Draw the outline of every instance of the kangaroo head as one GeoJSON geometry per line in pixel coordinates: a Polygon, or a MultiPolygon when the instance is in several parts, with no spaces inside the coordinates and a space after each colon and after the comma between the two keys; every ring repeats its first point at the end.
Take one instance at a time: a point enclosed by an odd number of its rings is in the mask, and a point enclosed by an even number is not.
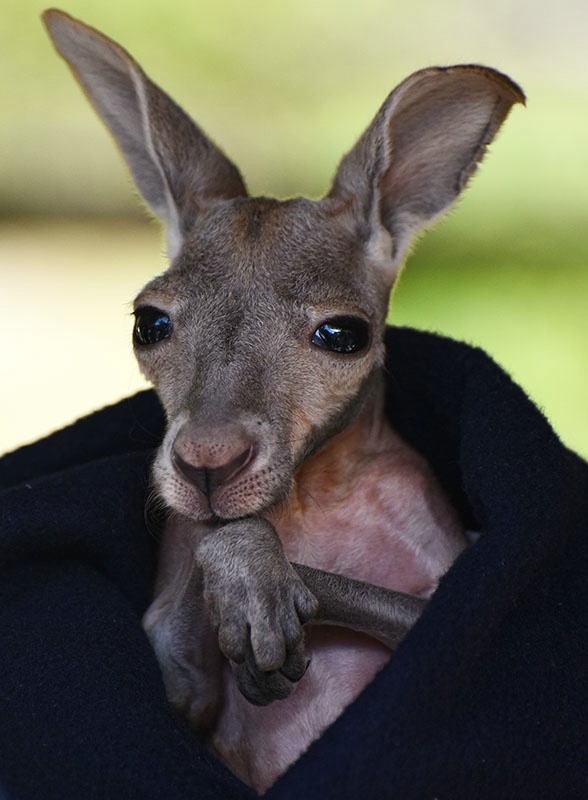
{"type": "Polygon", "coordinates": [[[514,102],[524,102],[522,91],[508,78],[489,68],[470,66],[425,69],[410,76],[389,95],[370,126],[340,165],[330,192],[323,200],[250,198],[237,168],[209,141],[198,127],[164,92],[154,85],[128,53],[110,39],[54,9],[44,15],[51,37],[120,147],[144,199],[166,225],[171,266],[142,290],[135,302],[134,347],[141,369],[157,389],[168,418],[168,430],[156,459],[155,476],[160,493],[173,509],[196,520],[230,519],[260,512],[288,496],[300,463],[353,421],[377,390],[384,356],[383,339],[389,294],[414,235],[445,213],[465,186],[514,102]]]}

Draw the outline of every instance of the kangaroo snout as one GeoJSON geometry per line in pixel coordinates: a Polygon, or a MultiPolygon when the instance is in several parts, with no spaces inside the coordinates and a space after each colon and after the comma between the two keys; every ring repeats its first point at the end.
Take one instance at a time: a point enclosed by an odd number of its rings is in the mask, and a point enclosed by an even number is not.
{"type": "Polygon", "coordinates": [[[275,440],[276,433],[271,423],[254,414],[235,411],[232,415],[202,416],[184,411],[171,424],[163,445],[158,452],[154,466],[154,479],[160,493],[175,511],[194,520],[233,519],[255,513],[282,498],[290,490],[292,471],[291,464],[283,451],[276,453],[275,440]]]}
{"type": "Polygon", "coordinates": [[[253,465],[259,446],[246,432],[235,426],[207,433],[195,431],[192,425],[186,424],[180,430],[172,448],[171,459],[176,471],[199,490],[207,499],[211,498],[218,489],[242,477],[249,467],[253,465]]]}

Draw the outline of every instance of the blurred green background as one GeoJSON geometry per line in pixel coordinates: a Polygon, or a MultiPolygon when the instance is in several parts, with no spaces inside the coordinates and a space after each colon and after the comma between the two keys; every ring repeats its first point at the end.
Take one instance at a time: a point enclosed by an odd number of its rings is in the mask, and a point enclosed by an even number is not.
{"type": "MultiPolygon", "coordinates": [[[[252,193],[319,196],[326,191],[339,158],[352,145],[392,87],[412,71],[427,65],[472,62],[494,65],[520,83],[529,97],[527,109],[516,107],[459,207],[417,247],[395,292],[390,314],[393,321],[444,333],[482,346],[513,375],[545,412],[565,442],[588,457],[588,5],[585,0],[496,0],[491,4],[477,0],[360,0],[264,0],[197,2],[174,0],[70,0],[63,9],[116,38],[136,56],[151,77],[173,95],[240,166],[252,193]]],[[[165,268],[160,230],[140,208],[117,151],[47,39],[38,17],[46,4],[32,0],[0,0],[0,277],[2,399],[0,406],[0,451],[9,450],[143,386],[131,354],[129,304],[144,282],[165,268]]]]}

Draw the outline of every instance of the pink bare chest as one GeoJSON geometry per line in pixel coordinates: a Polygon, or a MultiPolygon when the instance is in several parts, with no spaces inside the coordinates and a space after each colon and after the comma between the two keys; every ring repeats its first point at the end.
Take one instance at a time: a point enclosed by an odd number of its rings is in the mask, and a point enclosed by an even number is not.
{"type": "MultiPolygon", "coordinates": [[[[292,503],[273,512],[270,518],[280,536],[289,560],[338,573],[408,593],[426,596],[433,592],[438,580],[465,546],[457,521],[436,483],[420,461],[388,453],[370,460],[346,489],[325,491],[315,472],[312,488],[307,477],[292,503]]],[[[228,668],[225,677],[225,706],[217,727],[213,744],[221,756],[229,761],[240,776],[259,790],[263,790],[298,757],[365,687],[392,655],[388,649],[369,637],[339,628],[323,626],[308,629],[305,648],[310,661],[309,670],[288,699],[263,708],[252,706],[239,694],[228,668]]]]}
{"type": "Polygon", "coordinates": [[[282,541],[288,560],[338,573],[406,593],[424,595],[432,594],[440,576],[446,571],[465,545],[461,527],[443,492],[424,461],[404,444],[400,449],[389,450],[365,459],[347,481],[339,483],[335,489],[329,482],[328,464],[324,475],[302,474],[296,499],[286,507],[275,511],[269,516],[282,541]]]}

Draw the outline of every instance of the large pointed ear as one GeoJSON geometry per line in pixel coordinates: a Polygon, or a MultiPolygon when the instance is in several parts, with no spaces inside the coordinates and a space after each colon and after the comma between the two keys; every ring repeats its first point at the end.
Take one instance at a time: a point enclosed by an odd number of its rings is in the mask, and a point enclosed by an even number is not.
{"type": "Polygon", "coordinates": [[[129,166],[136,184],[146,202],[167,227],[170,258],[177,255],[183,240],[193,224],[200,205],[213,198],[230,198],[246,195],[244,183],[237,169],[212,143],[174,101],[153,83],[124,49],[103,35],[60,11],[52,9],[44,13],[43,20],[58,51],[67,62],[95,109],[112,133],[129,166]]]}
{"type": "Polygon", "coordinates": [[[414,73],[389,95],[370,126],[353,149],[342,161],[329,198],[352,210],[363,236],[373,242],[384,227],[392,237],[392,280],[397,272],[416,233],[431,224],[451,206],[466,185],[513,104],[525,100],[523,91],[507,77],[489,68],[477,66],[456,66],[447,68],[431,68],[414,73]]]}

